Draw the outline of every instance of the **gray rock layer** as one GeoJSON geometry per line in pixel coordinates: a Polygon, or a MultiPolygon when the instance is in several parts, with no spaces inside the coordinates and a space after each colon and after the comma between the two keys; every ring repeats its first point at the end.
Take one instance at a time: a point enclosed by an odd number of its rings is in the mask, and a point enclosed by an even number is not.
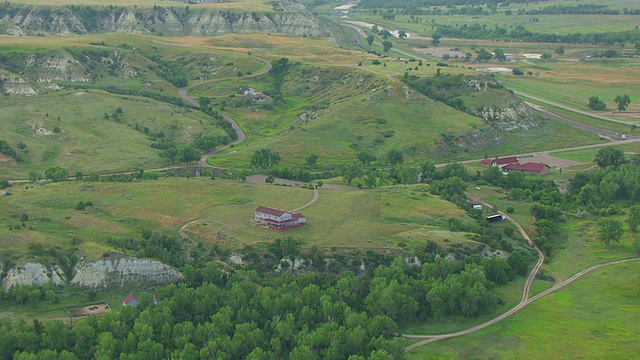
{"type": "Polygon", "coordinates": [[[61,285],[64,283],[63,276],[63,272],[60,268],[56,267],[47,268],[41,264],[37,263],[26,263],[9,269],[6,276],[2,281],[2,284],[5,289],[9,289],[14,286],[25,285],[43,285],[50,281],[56,285],[61,285]]]}
{"type": "Polygon", "coordinates": [[[220,35],[229,33],[260,32],[282,33],[299,36],[325,37],[330,35],[321,21],[300,3],[288,0],[273,3],[273,11],[260,13],[253,11],[222,11],[213,7],[201,8],[196,5],[188,7],[158,7],[141,9],[113,6],[94,7],[80,6],[59,7],[55,8],[17,5],[12,3],[0,4],[0,25],[4,25],[5,32],[14,35],[47,33],[60,34],[76,34],[108,32],[116,32],[171,35],[220,35]]]}
{"type": "Polygon", "coordinates": [[[154,260],[124,257],[115,259],[103,259],[95,262],[79,264],[76,268],[76,274],[70,282],[74,285],[93,288],[114,286],[116,287],[133,286],[142,286],[164,284],[176,282],[182,279],[182,274],[173,268],[154,260]]]}

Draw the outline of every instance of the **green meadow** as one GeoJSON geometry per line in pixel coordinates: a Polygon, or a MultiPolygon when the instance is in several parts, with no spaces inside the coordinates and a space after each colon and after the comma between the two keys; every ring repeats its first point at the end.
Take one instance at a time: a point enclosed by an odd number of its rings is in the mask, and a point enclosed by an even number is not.
{"type": "Polygon", "coordinates": [[[617,359],[634,357],[640,349],[634,335],[640,330],[640,298],[637,285],[640,262],[633,262],[609,267],[595,271],[558,292],[538,300],[502,322],[472,334],[428,344],[406,354],[408,359],[447,359],[492,358],[496,359],[601,358],[617,359]]]}
{"type": "MultiPolygon", "coordinates": [[[[588,148],[577,150],[565,151],[550,153],[554,156],[575,161],[591,163],[594,159],[596,154],[600,148],[588,148]]],[[[627,144],[616,145],[616,147],[626,152],[630,156],[634,156],[631,154],[638,154],[640,151],[640,144],[637,142],[631,142],[627,144]]]]}
{"type": "Polygon", "coordinates": [[[23,142],[28,147],[19,151],[22,162],[15,162],[5,158],[0,164],[0,172],[10,178],[27,178],[29,171],[43,172],[47,166],[60,165],[71,173],[98,174],[107,172],[153,168],[166,165],[166,160],[159,156],[160,150],[150,148],[154,140],[149,136],[163,132],[166,138],[184,144],[200,133],[225,136],[226,132],[211,123],[211,118],[200,112],[141,97],[116,95],[97,90],[83,91],[62,91],[40,95],[37,101],[25,102],[23,98],[13,97],[2,97],[0,101],[6,121],[0,122],[0,133],[12,135],[3,139],[23,142]],[[105,114],[113,115],[119,107],[122,111],[117,120],[105,118],[105,114]]]}
{"type": "Polygon", "coordinates": [[[190,240],[200,241],[209,246],[218,240],[215,234],[218,229],[237,240],[218,243],[224,247],[236,247],[270,240],[284,236],[292,236],[303,241],[306,248],[315,245],[321,248],[395,249],[400,238],[411,238],[412,242],[428,241],[434,233],[442,239],[453,239],[457,242],[469,241],[463,234],[449,232],[445,220],[455,216],[465,220],[466,215],[454,205],[426,192],[426,186],[417,186],[364,190],[320,190],[320,197],[313,205],[301,211],[307,218],[307,225],[284,232],[275,231],[253,222],[254,209],[261,205],[284,209],[298,208],[313,198],[313,191],[305,188],[254,184],[205,178],[162,178],[131,183],[75,182],[15,186],[11,188],[12,196],[3,197],[0,213],[0,243],[3,255],[14,259],[33,256],[34,244],[39,244],[45,250],[78,248],[90,259],[100,258],[105,252],[114,251],[103,241],[110,236],[129,236],[138,237],[143,229],[156,230],[176,234],[183,225],[197,220],[199,224],[186,228],[194,234],[190,240]],[[84,210],[76,210],[79,201],[92,203],[84,210]],[[22,221],[22,214],[27,214],[28,220],[22,221]]]}

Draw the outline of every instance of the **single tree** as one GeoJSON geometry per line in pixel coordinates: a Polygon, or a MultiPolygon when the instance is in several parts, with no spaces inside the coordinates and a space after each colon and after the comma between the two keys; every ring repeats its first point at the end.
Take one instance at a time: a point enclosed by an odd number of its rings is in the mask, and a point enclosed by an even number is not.
{"type": "Polygon", "coordinates": [[[45,178],[54,182],[57,182],[66,180],[69,176],[69,174],[67,170],[59,166],[54,166],[52,167],[48,167],[45,171],[45,178]]]}
{"type": "Polygon", "coordinates": [[[487,61],[492,59],[493,57],[494,56],[490,52],[483,48],[482,48],[478,51],[476,59],[478,61],[487,61]]]}
{"type": "Polygon", "coordinates": [[[281,157],[279,153],[268,148],[262,148],[254,151],[251,160],[251,165],[258,168],[269,168],[280,163],[281,157]]]}
{"type": "Polygon", "coordinates": [[[640,205],[634,205],[636,206],[631,206],[629,209],[628,223],[632,232],[636,232],[638,227],[640,224],[640,205]]]}
{"type": "Polygon", "coordinates": [[[593,110],[599,111],[603,111],[607,109],[606,104],[602,101],[597,96],[593,96],[589,98],[588,107],[593,110]]]}
{"type": "Polygon", "coordinates": [[[559,55],[563,55],[565,52],[565,50],[564,46],[560,46],[555,49],[555,53],[559,55]]]}
{"type": "Polygon", "coordinates": [[[404,162],[403,154],[401,150],[397,149],[392,149],[387,152],[387,156],[386,158],[388,163],[392,165],[392,166],[399,165],[403,164],[404,162]]]}
{"type": "Polygon", "coordinates": [[[348,160],[341,163],[339,169],[340,173],[344,180],[348,182],[349,186],[351,183],[354,178],[362,176],[363,172],[363,165],[360,161],[356,160],[348,160]]]}
{"type": "Polygon", "coordinates": [[[435,179],[436,175],[436,163],[430,160],[428,160],[421,164],[422,182],[429,182],[435,179]]]}
{"type": "Polygon", "coordinates": [[[398,34],[398,36],[400,39],[404,39],[408,36],[406,32],[402,30],[400,30],[398,34]]]}
{"type": "Polygon", "coordinates": [[[10,184],[8,179],[4,179],[0,180],[0,189],[5,189],[11,187],[11,184],[10,184]]]}
{"type": "Polygon", "coordinates": [[[619,242],[624,232],[623,226],[621,222],[617,220],[610,218],[603,218],[598,222],[599,232],[599,240],[603,242],[608,246],[613,242],[619,242]]]}
{"type": "Polygon", "coordinates": [[[624,152],[620,149],[616,147],[602,147],[596,154],[594,158],[594,163],[596,163],[599,167],[604,168],[611,166],[617,167],[625,163],[626,163],[624,152]]]}
{"type": "Polygon", "coordinates": [[[357,155],[357,159],[362,162],[365,166],[369,164],[371,161],[375,161],[376,159],[376,157],[372,155],[367,151],[365,150],[361,150],[357,155]]]}
{"type": "Polygon", "coordinates": [[[385,40],[389,38],[394,36],[389,31],[385,29],[386,30],[380,30],[378,33],[378,35],[383,37],[385,40]]]}
{"type": "Polygon", "coordinates": [[[310,153],[306,160],[306,164],[312,168],[315,167],[319,158],[319,155],[315,153],[310,153]]]}
{"type": "Polygon", "coordinates": [[[393,43],[392,45],[391,41],[386,40],[382,43],[384,50],[384,52],[388,52],[393,46],[393,43]]]}
{"type": "Polygon", "coordinates": [[[630,100],[629,96],[625,94],[626,95],[617,95],[614,101],[617,105],[617,109],[621,112],[627,109],[628,105],[630,104],[630,100]]]}
{"type": "Polygon", "coordinates": [[[418,183],[418,178],[420,171],[420,169],[416,167],[404,167],[400,172],[399,177],[400,175],[401,182],[406,185],[418,183]]]}
{"type": "Polygon", "coordinates": [[[160,156],[165,158],[169,161],[168,162],[172,164],[175,163],[178,158],[179,153],[178,152],[177,148],[175,146],[171,146],[161,152],[160,156]]]}
{"type": "Polygon", "coordinates": [[[199,160],[201,156],[200,152],[191,144],[188,144],[180,150],[178,157],[179,161],[186,164],[199,160]]]}
{"type": "Polygon", "coordinates": [[[502,49],[494,49],[495,57],[495,58],[501,62],[505,61],[507,60],[506,55],[502,49]]]}
{"type": "Polygon", "coordinates": [[[371,34],[366,37],[366,42],[367,40],[368,45],[372,45],[374,41],[374,35],[371,34]]]}
{"type": "Polygon", "coordinates": [[[438,34],[434,34],[432,37],[432,38],[431,42],[433,46],[438,46],[441,40],[442,36],[443,35],[438,34]]]}

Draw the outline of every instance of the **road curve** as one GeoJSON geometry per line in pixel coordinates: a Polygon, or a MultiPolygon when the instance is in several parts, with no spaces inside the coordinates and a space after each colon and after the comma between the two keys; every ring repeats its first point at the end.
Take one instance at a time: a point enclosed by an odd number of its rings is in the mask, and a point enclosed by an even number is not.
{"type": "MultiPolygon", "coordinates": [[[[238,135],[238,138],[232,142],[226,145],[203,154],[198,164],[202,167],[207,167],[216,168],[205,161],[209,156],[227,149],[243,142],[247,138],[244,132],[235,120],[223,113],[220,113],[225,121],[229,122],[238,135]]],[[[184,100],[195,106],[199,107],[200,105],[194,98],[188,94],[188,91],[193,88],[207,83],[223,81],[224,80],[235,79],[228,76],[227,78],[213,79],[201,81],[184,87],[180,89],[179,94],[184,100]]],[[[266,68],[258,73],[244,76],[243,78],[248,78],[260,76],[268,73],[272,68],[272,63],[267,59],[251,55],[256,59],[266,64],[266,68]]]]}
{"type": "Polygon", "coordinates": [[[406,338],[419,339],[425,339],[408,346],[404,350],[405,353],[424,345],[441,340],[468,334],[478,331],[501,321],[521,310],[528,305],[552,293],[569,285],[580,278],[598,269],[608,266],[640,260],[640,258],[625,259],[597,265],[592,266],[577,273],[568,279],[561,282],[557,282],[554,286],[532,297],[529,297],[531,287],[536,275],[544,261],[544,255],[526,233],[522,227],[513,219],[504,213],[500,212],[505,218],[513,223],[519,230],[523,236],[536,250],[539,254],[539,259],[529,275],[525,284],[521,301],[513,308],[499,316],[482,324],[476,326],[469,329],[453,333],[436,335],[413,335],[403,334],[402,336],[406,338]]]}
{"type": "Polygon", "coordinates": [[[532,270],[525,284],[523,291],[522,297],[520,303],[524,303],[529,297],[530,290],[532,285],[539,270],[542,266],[545,259],[544,255],[534,242],[528,235],[519,223],[509,216],[501,211],[498,212],[517,227],[521,234],[526,240],[532,248],[533,248],[537,251],[539,258],[536,264],[532,270]]]}

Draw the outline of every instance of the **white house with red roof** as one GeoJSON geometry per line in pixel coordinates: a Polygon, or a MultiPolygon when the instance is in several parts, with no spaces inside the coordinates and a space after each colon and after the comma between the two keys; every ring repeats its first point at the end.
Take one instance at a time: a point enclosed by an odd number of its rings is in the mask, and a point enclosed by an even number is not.
{"type": "Polygon", "coordinates": [[[260,206],[255,211],[255,221],[258,223],[265,224],[273,229],[282,230],[300,226],[306,223],[305,217],[300,213],[291,213],[286,211],[265,206],[260,206]]]}
{"type": "Polygon", "coordinates": [[[502,168],[503,167],[509,164],[516,163],[518,163],[519,159],[517,157],[513,156],[511,157],[497,158],[486,158],[480,161],[483,165],[488,166],[498,166],[502,168]]]}

